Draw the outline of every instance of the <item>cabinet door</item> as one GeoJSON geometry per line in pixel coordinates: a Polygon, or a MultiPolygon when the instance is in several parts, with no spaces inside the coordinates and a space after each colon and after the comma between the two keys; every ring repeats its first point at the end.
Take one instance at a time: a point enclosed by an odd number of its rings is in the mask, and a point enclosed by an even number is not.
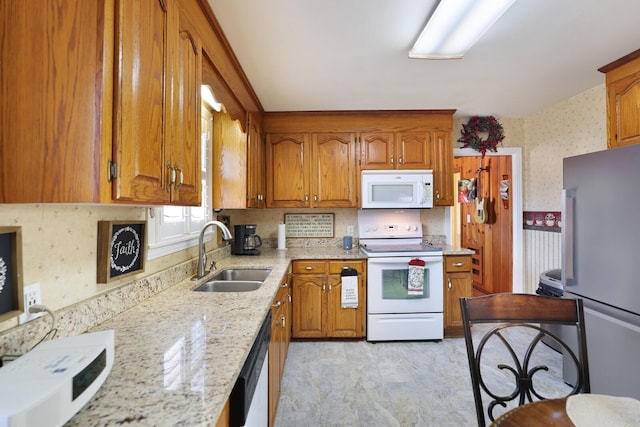
{"type": "Polygon", "coordinates": [[[292,321],[293,325],[292,337],[297,338],[320,338],[324,336],[323,321],[325,317],[323,300],[326,287],[326,275],[293,275],[293,317],[292,321]]]}
{"type": "Polygon", "coordinates": [[[363,335],[360,332],[360,315],[359,308],[342,308],[341,303],[341,293],[342,287],[340,275],[330,275],[328,278],[327,303],[327,318],[326,337],[359,337],[363,335]]]}
{"type": "Polygon", "coordinates": [[[445,311],[445,328],[463,328],[459,299],[459,298],[472,296],[472,285],[471,274],[468,272],[458,272],[454,273],[447,273],[445,280],[445,302],[446,306],[445,311]]]}
{"type": "Polygon", "coordinates": [[[268,378],[269,387],[268,402],[269,425],[273,425],[277,410],[281,388],[281,381],[282,373],[280,361],[282,357],[282,351],[283,331],[281,320],[283,313],[282,298],[283,300],[283,292],[279,291],[274,299],[272,306],[271,340],[269,345],[268,378]]]}
{"type": "Polygon", "coordinates": [[[168,43],[167,36],[171,33],[168,7],[173,7],[173,3],[156,0],[142,0],[136,1],[118,0],[116,10],[116,55],[117,59],[114,98],[115,124],[114,129],[114,159],[118,166],[118,176],[114,184],[114,199],[147,202],[165,202],[169,200],[168,184],[169,172],[164,154],[167,135],[168,106],[165,98],[166,82],[170,81],[167,74],[168,54],[168,43]]]}
{"type": "Polygon", "coordinates": [[[608,138],[609,148],[613,148],[631,144],[640,143],[640,72],[637,72],[614,82],[608,86],[608,138]]]}
{"type": "Polygon", "coordinates": [[[399,169],[432,169],[431,154],[431,133],[428,131],[421,131],[419,132],[399,132],[396,147],[396,167],[399,169]]]}
{"type": "Polygon", "coordinates": [[[267,207],[310,207],[310,192],[311,148],[308,134],[270,134],[267,141],[267,207]]]}
{"type": "Polygon", "coordinates": [[[178,14],[178,32],[176,40],[177,54],[173,62],[171,95],[173,108],[172,113],[171,141],[168,145],[169,166],[174,169],[170,172],[175,178],[174,182],[170,183],[171,197],[173,203],[183,205],[201,205],[201,173],[202,167],[200,157],[201,150],[200,129],[201,104],[200,95],[202,64],[202,50],[201,41],[193,25],[185,18],[184,14],[178,14]]]}
{"type": "Polygon", "coordinates": [[[112,197],[106,171],[107,160],[111,159],[111,132],[113,49],[112,1],[99,1],[68,0],[55,2],[0,1],[0,115],[2,122],[0,126],[0,203],[69,203],[109,201],[112,197]],[[101,189],[107,190],[101,201],[101,189]]]}
{"type": "Polygon", "coordinates": [[[312,207],[357,207],[357,202],[355,145],[355,133],[318,133],[312,135],[312,155],[313,161],[312,174],[312,207]]]}
{"type": "Polygon", "coordinates": [[[393,169],[392,159],[394,155],[395,135],[393,132],[375,132],[373,133],[362,133],[360,136],[360,167],[362,170],[377,169],[393,169]]]}
{"type": "Polygon", "coordinates": [[[265,147],[264,141],[260,124],[253,113],[250,113],[248,118],[247,137],[247,208],[263,208],[265,203],[265,147]]]}
{"type": "Polygon", "coordinates": [[[433,147],[434,199],[434,206],[452,206],[454,201],[453,170],[453,152],[451,140],[451,136],[449,132],[434,132],[433,147]]]}

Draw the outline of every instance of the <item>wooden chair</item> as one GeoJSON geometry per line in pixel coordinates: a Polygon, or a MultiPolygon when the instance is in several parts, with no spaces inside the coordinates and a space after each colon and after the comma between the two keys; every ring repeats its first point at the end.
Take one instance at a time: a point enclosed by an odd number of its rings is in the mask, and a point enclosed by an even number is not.
{"type": "Polygon", "coordinates": [[[563,299],[526,294],[503,293],[473,298],[460,298],[464,333],[470,370],[478,423],[480,427],[486,427],[483,398],[487,401],[487,416],[492,421],[501,414],[493,414],[498,405],[504,411],[508,403],[517,406],[537,400],[560,396],[544,396],[536,387],[540,382],[537,374],[541,377],[550,375],[547,365],[535,365],[539,354],[553,351],[542,344],[542,338],[549,337],[562,346],[563,354],[569,354],[577,372],[577,380],[571,391],[565,395],[590,392],[590,386],[582,300],[563,299]],[[484,324],[490,324],[475,348],[472,336],[472,325],[484,324]],[[540,327],[540,323],[566,325],[560,337],[540,327]],[[506,358],[507,363],[491,362],[491,357],[495,359],[506,358]],[[523,349],[514,348],[514,343],[518,339],[523,349]],[[571,348],[577,338],[577,355],[571,348]],[[514,334],[514,328],[522,332],[514,334]],[[578,335],[573,336],[571,329],[578,335]]]}

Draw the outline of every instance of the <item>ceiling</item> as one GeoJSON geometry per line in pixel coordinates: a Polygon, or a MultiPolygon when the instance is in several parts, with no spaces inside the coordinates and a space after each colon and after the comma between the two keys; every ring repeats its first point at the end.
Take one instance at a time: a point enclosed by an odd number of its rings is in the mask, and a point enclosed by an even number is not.
{"type": "Polygon", "coordinates": [[[438,2],[434,0],[208,0],[242,67],[266,111],[441,109],[457,109],[456,116],[487,115],[514,118],[525,117],[603,83],[605,78],[598,68],[640,48],[640,0],[518,0],[461,60],[436,60],[408,59],[408,52],[438,2]]]}

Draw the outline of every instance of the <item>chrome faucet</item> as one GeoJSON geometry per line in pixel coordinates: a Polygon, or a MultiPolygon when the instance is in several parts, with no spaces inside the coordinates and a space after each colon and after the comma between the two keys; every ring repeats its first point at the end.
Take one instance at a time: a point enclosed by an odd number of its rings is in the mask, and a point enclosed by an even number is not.
{"type": "MultiPolygon", "coordinates": [[[[196,275],[193,278],[193,280],[197,280],[205,276],[207,273],[205,270],[207,260],[206,251],[204,243],[204,236],[205,232],[209,227],[214,225],[221,229],[222,235],[223,240],[228,241],[232,239],[231,231],[221,222],[217,221],[210,221],[204,225],[199,235],[199,239],[198,244],[199,251],[197,269],[196,275]]],[[[212,264],[213,267],[216,264],[212,264]]]]}

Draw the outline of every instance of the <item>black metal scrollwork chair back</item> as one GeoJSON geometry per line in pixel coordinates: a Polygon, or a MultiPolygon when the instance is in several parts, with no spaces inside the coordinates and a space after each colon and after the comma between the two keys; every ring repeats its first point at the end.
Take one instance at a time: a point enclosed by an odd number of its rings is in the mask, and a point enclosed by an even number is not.
{"type": "Polygon", "coordinates": [[[483,398],[486,405],[487,417],[492,421],[508,409],[536,400],[563,397],[573,394],[590,392],[590,386],[582,300],[561,299],[527,294],[504,293],[472,298],[460,298],[464,332],[479,427],[486,426],[483,398]],[[575,367],[577,379],[573,388],[562,382],[562,373],[556,366],[551,369],[545,364],[550,360],[557,362],[561,356],[542,343],[542,338],[555,340],[566,354],[570,354],[575,367]],[[540,327],[540,323],[564,325],[562,337],[540,327]],[[472,335],[472,325],[484,332],[475,347],[472,335]],[[494,414],[494,409],[499,409],[499,413],[494,414]]]}

